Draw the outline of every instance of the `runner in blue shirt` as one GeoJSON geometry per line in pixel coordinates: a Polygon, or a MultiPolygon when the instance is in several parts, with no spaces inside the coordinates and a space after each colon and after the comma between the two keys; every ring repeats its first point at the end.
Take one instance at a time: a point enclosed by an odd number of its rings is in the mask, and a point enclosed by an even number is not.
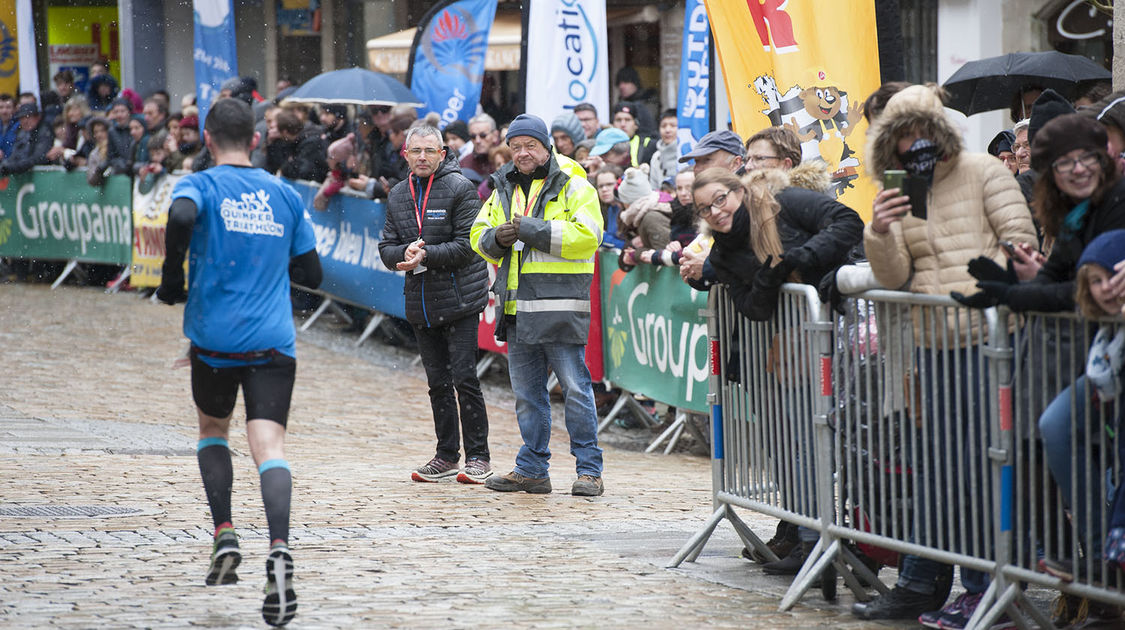
{"type": "Polygon", "coordinates": [[[266,597],[261,611],[267,624],[286,625],[296,613],[296,598],[292,584],[293,562],[287,545],[292,481],[284,450],[284,436],[295,376],[295,332],[289,295],[289,281],[316,289],[322,276],[313,229],[301,199],[284,181],[251,166],[249,154],[259,141],[250,107],[240,100],[225,98],[214,103],[206,119],[204,138],[217,166],[181,179],[173,191],[166,236],[166,257],[157,298],[171,305],[186,298],[183,329],[191,344],[192,392],[198,411],[200,434],[197,457],[215,528],[211,563],[205,581],[208,585],[236,583],[241,554],[231,519],[232,462],[228,444],[230,422],[240,386],[243,392],[251,453],[258,468],[271,545],[267,566],[266,597]],[[189,293],[184,293],[183,262],[190,249],[189,293]]]}

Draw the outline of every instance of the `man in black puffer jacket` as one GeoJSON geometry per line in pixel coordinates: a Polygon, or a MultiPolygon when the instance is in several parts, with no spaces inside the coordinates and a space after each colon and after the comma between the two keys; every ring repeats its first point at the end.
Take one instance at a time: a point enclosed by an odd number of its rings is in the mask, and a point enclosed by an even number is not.
{"type": "Polygon", "coordinates": [[[384,265],[405,272],[405,311],[407,320],[413,325],[427,378],[438,443],[434,458],[411,474],[414,481],[437,481],[455,476],[460,483],[482,483],[492,474],[487,439],[488,427],[486,409],[475,367],[479,315],[487,302],[488,274],[485,262],[470,248],[470,230],[481,205],[475,187],[461,173],[456,154],[447,155],[440,130],[424,124],[407,130],[404,147],[411,174],[392,188],[388,197],[387,216],[379,250],[384,265]],[[460,431],[464,435],[465,467],[459,470],[460,431]]]}

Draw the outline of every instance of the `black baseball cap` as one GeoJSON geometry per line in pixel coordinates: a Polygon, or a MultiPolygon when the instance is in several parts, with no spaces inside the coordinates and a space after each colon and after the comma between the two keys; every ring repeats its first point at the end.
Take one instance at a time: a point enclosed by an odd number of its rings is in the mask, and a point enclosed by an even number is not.
{"type": "Polygon", "coordinates": [[[732,131],[726,130],[708,132],[695,146],[692,151],[679,158],[679,162],[683,163],[721,150],[740,157],[744,155],[742,140],[740,136],[732,131]]]}

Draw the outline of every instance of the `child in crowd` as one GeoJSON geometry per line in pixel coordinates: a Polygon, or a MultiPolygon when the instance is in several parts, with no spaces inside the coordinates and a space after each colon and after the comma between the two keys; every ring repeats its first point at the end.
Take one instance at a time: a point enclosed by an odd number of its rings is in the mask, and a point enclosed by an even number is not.
{"type": "Polygon", "coordinates": [[[694,171],[690,168],[686,168],[675,176],[675,197],[670,204],[671,209],[669,241],[663,250],[648,249],[641,252],[637,256],[641,262],[661,266],[678,266],[683,250],[694,242],[699,236],[695,221],[694,203],[692,196],[692,187],[695,177],[694,171]]]}
{"type": "MultiPolygon", "coordinates": [[[[1121,429],[1122,366],[1125,353],[1125,328],[1116,322],[1101,324],[1089,350],[1085,374],[1054,400],[1043,415],[1047,418],[1052,411],[1074,415],[1069,426],[1053,424],[1045,427],[1044,442],[1048,449],[1057,448],[1068,454],[1074,440],[1085,441],[1086,431],[1101,431],[1099,418],[1105,418],[1106,444],[1113,444],[1112,433],[1121,429]],[[1085,392],[1089,385],[1089,401],[1071,400],[1072,393],[1085,392]],[[1065,429],[1056,436],[1050,432],[1052,425],[1065,429]],[[1105,413],[1096,413],[1100,406],[1105,413]],[[1087,422],[1087,412],[1092,415],[1087,422]]],[[[1079,260],[1076,281],[1075,299],[1083,315],[1090,320],[1121,317],[1125,301],[1117,296],[1113,280],[1115,265],[1125,259],[1125,229],[1105,231],[1092,240],[1083,251],[1079,260]]],[[[1110,512],[1101,556],[1114,568],[1125,569],[1125,483],[1118,483],[1110,512]]],[[[1076,596],[1062,595],[1065,606],[1055,606],[1059,610],[1066,610],[1067,622],[1081,621],[1086,624],[1103,621],[1119,621],[1122,613],[1119,607],[1088,601],[1085,606],[1076,596]]],[[[1041,562],[1041,569],[1066,581],[1074,579],[1071,562],[1045,558],[1041,562]]],[[[1095,481],[1104,477],[1103,471],[1086,469],[1072,461],[1070,475],[1079,474],[1095,481]]],[[[1105,510],[1094,499],[1096,525],[1088,526],[1096,537],[1101,534],[1105,510]]],[[[1117,460],[1125,462],[1125,440],[1120,440],[1117,460]]],[[[1098,551],[1096,542],[1086,549],[1097,558],[1098,551]]],[[[1081,518],[1076,518],[1080,536],[1085,533],[1081,518]]],[[[1055,477],[1056,483],[1069,485],[1071,480],[1055,477]]],[[[1099,491],[1093,491],[1093,497],[1101,496],[1099,491]]],[[[1087,487],[1098,484],[1087,482],[1087,487]]]]}
{"type": "Polygon", "coordinates": [[[151,190],[165,173],[172,170],[169,166],[169,153],[167,147],[167,132],[160,131],[147,139],[148,161],[138,171],[138,191],[143,194],[151,190]]]}
{"type": "Polygon", "coordinates": [[[640,167],[631,167],[626,170],[618,187],[617,196],[625,207],[619,218],[619,233],[626,239],[626,245],[618,262],[622,269],[631,270],[638,262],[637,252],[649,249],[661,250],[669,243],[671,206],[672,196],[663,192],[654,192],[648,177],[647,165],[640,167]]]}
{"type": "Polygon", "coordinates": [[[355,148],[355,133],[350,133],[345,137],[335,141],[327,149],[327,161],[330,171],[321,188],[313,199],[314,209],[322,211],[326,209],[330,198],[339,192],[346,184],[349,178],[353,177],[356,165],[355,148]]]}
{"type": "Polygon", "coordinates": [[[618,235],[618,217],[622,209],[622,203],[617,199],[616,191],[621,171],[617,166],[609,165],[603,167],[590,178],[597,192],[602,213],[604,225],[602,247],[619,249],[625,249],[625,241],[618,235]]]}

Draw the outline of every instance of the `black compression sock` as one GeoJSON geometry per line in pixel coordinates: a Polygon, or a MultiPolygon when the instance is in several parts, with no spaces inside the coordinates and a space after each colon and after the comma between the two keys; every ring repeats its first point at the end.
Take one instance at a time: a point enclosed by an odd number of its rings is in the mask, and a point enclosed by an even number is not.
{"type": "Polygon", "coordinates": [[[280,540],[287,544],[288,540],[292,483],[290,469],[287,461],[282,459],[273,459],[263,462],[259,467],[261,492],[267,518],[271,544],[280,540]]]}
{"type": "Polygon", "coordinates": [[[231,522],[231,498],[233,479],[232,461],[227,440],[222,438],[206,438],[200,440],[197,447],[197,458],[208,502],[212,515],[214,527],[231,522]]]}

